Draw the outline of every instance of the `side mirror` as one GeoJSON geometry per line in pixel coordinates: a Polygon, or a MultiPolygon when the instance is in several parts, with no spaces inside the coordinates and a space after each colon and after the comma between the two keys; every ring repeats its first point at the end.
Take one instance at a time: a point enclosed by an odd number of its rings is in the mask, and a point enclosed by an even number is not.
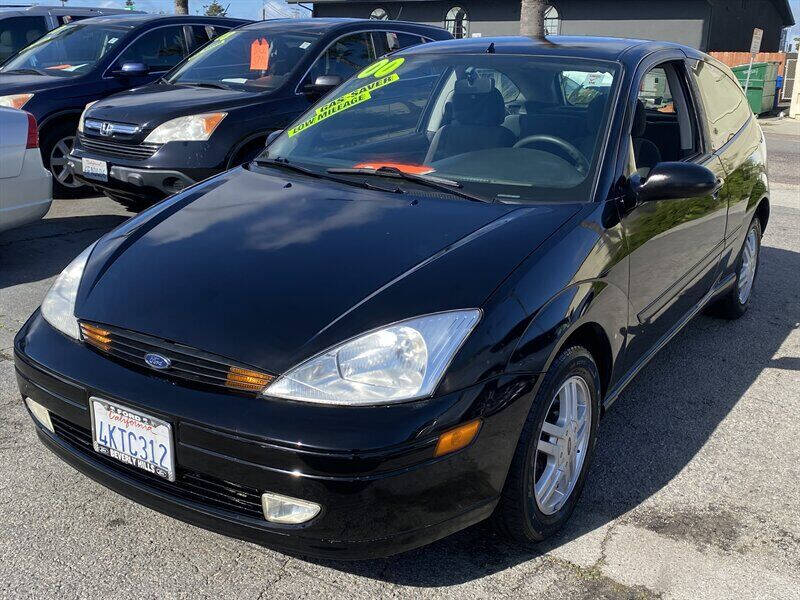
{"type": "Polygon", "coordinates": [[[283,133],[283,130],[278,130],[276,131],[272,131],[272,132],[268,134],[267,139],[266,137],[265,147],[267,147],[278,137],[283,133]]]}
{"type": "Polygon", "coordinates": [[[304,90],[307,95],[315,97],[320,97],[342,84],[343,78],[337,75],[322,75],[317,77],[313,84],[309,84],[304,87],[304,90]]]}
{"type": "Polygon", "coordinates": [[[119,77],[130,77],[147,75],[150,70],[148,66],[143,63],[137,62],[127,62],[122,65],[120,69],[113,72],[113,75],[119,77]]]}
{"type": "Polygon", "coordinates": [[[630,181],[637,202],[644,202],[658,200],[679,199],[711,195],[720,188],[722,183],[712,171],[703,166],[686,162],[662,162],[655,165],[645,178],[633,177],[630,181]]]}

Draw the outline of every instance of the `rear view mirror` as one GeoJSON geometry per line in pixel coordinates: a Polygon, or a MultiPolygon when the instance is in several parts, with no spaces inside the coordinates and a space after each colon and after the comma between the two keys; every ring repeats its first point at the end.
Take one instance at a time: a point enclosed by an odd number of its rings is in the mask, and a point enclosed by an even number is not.
{"type": "Polygon", "coordinates": [[[116,77],[126,77],[147,75],[149,72],[149,67],[143,63],[137,62],[127,62],[122,64],[121,68],[113,73],[116,77]]]}
{"type": "Polygon", "coordinates": [[[342,77],[335,75],[322,75],[317,77],[313,84],[309,84],[304,87],[304,91],[308,95],[316,97],[322,96],[340,85],[343,81],[342,77]]]}
{"type": "Polygon", "coordinates": [[[632,178],[632,185],[636,198],[640,203],[655,200],[680,199],[710,195],[719,189],[722,183],[713,172],[703,166],[687,162],[662,162],[655,165],[645,178],[632,178]]]}

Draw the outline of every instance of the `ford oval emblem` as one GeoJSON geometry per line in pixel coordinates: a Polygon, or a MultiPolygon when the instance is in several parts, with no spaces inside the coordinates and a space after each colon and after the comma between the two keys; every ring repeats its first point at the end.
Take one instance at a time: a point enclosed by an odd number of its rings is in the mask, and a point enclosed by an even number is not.
{"type": "Polygon", "coordinates": [[[149,353],[144,356],[144,360],[148,366],[157,369],[162,370],[166,369],[170,367],[171,363],[170,359],[167,358],[159,354],[153,353],[149,353]]]}

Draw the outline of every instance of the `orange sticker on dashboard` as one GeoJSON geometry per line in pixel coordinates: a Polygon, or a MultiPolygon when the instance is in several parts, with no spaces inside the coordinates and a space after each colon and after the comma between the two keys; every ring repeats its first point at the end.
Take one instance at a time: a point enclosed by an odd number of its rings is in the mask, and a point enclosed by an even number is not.
{"type": "Polygon", "coordinates": [[[269,61],[270,47],[268,41],[263,38],[252,41],[250,52],[250,69],[266,71],[269,67],[269,61]]]}
{"type": "Polygon", "coordinates": [[[422,175],[431,173],[436,170],[432,167],[425,165],[410,164],[393,162],[376,161],[374,162],[364,162],[354,165],[353,168],[362,169],[369,169],[376,170],[382,167],[390,167],[409,174],[422,175]]]}

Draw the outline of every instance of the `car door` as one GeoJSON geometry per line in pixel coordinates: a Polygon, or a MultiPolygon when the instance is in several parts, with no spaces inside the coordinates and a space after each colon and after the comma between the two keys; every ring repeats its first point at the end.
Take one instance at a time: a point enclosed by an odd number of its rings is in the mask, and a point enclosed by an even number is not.
{"type": "Polygon", "coordinates": [[[114,62],[110,70],[114,71],[120,69],[124,63],[144,63],[149,69],[148,74],[117,79],[120,89],[127,89],[145,84],[158,78],[178,64],[188,55],[189,51],[183,25],[160,26],[141,34],[123,49],[114,62]]]}
{"type": "Polygon", "coordinates": [[[369,32],[359,32],[342,36],[329,45],[314,63],[299,86],[301,91],[305,85],[314,83],[319,76],[328,75],[340,76],[345,81],[358,70],[366,66],[375,60],[377,55],[372,36],[369,32]]]}
{"type": "MultiPolygon", "coordinates": [[[[630,264],[629,296],[631,304],[629,324],[629,344],[626,360],[630,365],[656,345],[687,315],[698,305],[711,288],[718,274],[726,222],[727,206],[718,189],[713,194],[676,199],[654,200],[628,207],[622,218],[630,264]]],[[[629,101],[628,111],[631,116],[631,136],[628,140],[630,163],[628,169],[632,176],[646,177],[655,163],[667,161],[686,161],[705,166],[716,174],[721,185],[725,175],[721,163],[706,142],[697,111],[698,104],[691,85],[684,60],[673,60],[643,68],[629,101]],[[648,105],[648,87],[644,77],[652,78],[652,68],[669,76],[668,90],[674,107],[674,131],[660,131],[667,128],[663,113],[647,115],[662,108],[658,103],[648,105]],[[648,131],[661,133],[648,138],[648,131]],[[636,122],[636,110],[641,118],[636,122]],[[658,127],[649,127],[653,123],[658,123],[658,127]],[[645,123],[641,121],[643,111],[645,123]]]]}

